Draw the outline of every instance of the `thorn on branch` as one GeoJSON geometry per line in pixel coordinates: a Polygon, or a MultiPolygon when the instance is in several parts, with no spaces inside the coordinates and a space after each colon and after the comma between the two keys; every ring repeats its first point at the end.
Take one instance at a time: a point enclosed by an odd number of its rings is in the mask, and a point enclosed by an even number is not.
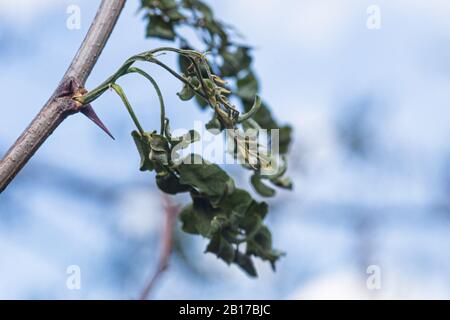
{"type": "Polygon", "coordinates": [[[99,127],[110,137],[114,140],[116,139],[114,137],[105,125],[97,115],[96,113],[90,104],[87,105],[83,106],[82,110],[81,108],[81,113],[83,114],[94,123],[99,127]]]}

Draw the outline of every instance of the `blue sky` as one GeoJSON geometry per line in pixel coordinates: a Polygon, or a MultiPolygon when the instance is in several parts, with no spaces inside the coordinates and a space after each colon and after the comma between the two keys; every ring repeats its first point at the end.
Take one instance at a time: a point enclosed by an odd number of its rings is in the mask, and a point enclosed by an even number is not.
{"type": "MultiPolygon", "coordinates": [[[[191,258],[187,264],[178,254],[154,292],[155,298],[291,298],[336,297],[376,298],[450,297],[449,220],[448,198],[450,173],[450,61],[450,6],[447,1],[377,1],[381,14],[381,30],[368,30],[366,9],[373,1],[306,1],[242,0],[238,2],[209,1],[222,19],[235,25],[254,47],[254,66],[262,83],[262,96],[270,103],[277,118],[295,126],[295,137],[290,162],[290,172],[297,186],[293,192],[281,192],[279,198],[269,201],[273,211],[268,221],[273,229],[275,245],[288,253],[274,274],[266,264],[257,265],[262,273],[257,281],[249,279],[235,268],[230,268],[203,252],[205,241],[180,235],[191,258]],[[383,273],[383,288],[378,291],[369,291],[365,286],[367,265],[379,265],[383,273]]],[[[152,176],[138,172],[136,152],[130,136],[132,125],[114,94],[105,94],[93,105],[118,140],[110,140],[83,117],[73,116],[60,127],[0,198],[0,241],[0,261],[0,298],[134,298],[156,261],[161,220],[160,194],[155,190],[152,176]],[[71,291],[65,287],[67,265],[81,265],[83,290],[71,291]]],[[[0,1],[0,93],[3,101],[0,122],[0,152],[4,153],[45,102],[60,79],[82,40],[100,1],[0,1]],[[81,7],[81,30],[68,30],[66,9],[71,3],[81,7]]],[[[130,55],[162,45],[159,41],[144,39],[144,23],[137,12],[138,2],[130,0],[87,83],[88,90],[105,79],[130,55]]],[[[174,129],[209,117],[192,106],[180,103],[175,95],[180,85],[157,68],[148,68],[161,83],[174,129]]],[[[152,109],[157,100],[146,84],[132,77],[121,82],[148,128],[158,128],[158,120],[152,109]]],[[[245,179],[238,179],[238,183],[245,186],[245,179]]]]}

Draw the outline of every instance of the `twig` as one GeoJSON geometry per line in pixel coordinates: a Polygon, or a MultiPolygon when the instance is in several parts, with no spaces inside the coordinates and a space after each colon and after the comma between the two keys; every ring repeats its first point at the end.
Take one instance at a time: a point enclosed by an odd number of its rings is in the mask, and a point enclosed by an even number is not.
{"type": "Polygon", "coordinates": [[[81,106],[70,98],[84,85],[86,80],[93,68],[105,45],[111,33],[122,10],[126,0],[102,0],[96,15],[82,44],[56,90],[38,114],[17,140],[10,148],[4,157],[0,162],[0,193],[4,190],[39,148],[42,144],[63,121],[70,115],[81,111],[81,106]]]}
{"type": "Polygon", "coordinates": [[[161,234],[161,244],[162,246],[159,260],[156,271],[151,276],[147,282],[140,296],[140,300],[144,300],[148,298],[149,294],[154,286],[156,282],[160,277],[162,273],[166,270],[169,264],[169,259],[171,254],[173,243],[173,238],[174,226],[176,222],[176,218],[180,210],[180,206],[172,204],[169,197],[166,195],[164,195],[164,215],[165,217],[164,228],[161,234]]]}

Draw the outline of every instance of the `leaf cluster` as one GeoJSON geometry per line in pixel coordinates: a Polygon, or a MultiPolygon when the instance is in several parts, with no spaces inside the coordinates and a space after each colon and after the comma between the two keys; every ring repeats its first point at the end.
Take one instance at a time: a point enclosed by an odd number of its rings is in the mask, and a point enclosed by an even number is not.
{"type": "MultiPolygon", "coordinates": [[[[163,68],[182,83],[182,89],[177,94],[182,101],[194,100],[203,109],[212,109],[212,117],[205,128],[214,129],[219,133],[226,130],[235,144],[232,155],[240,160],[243,167],[252,171],[250,182],[257,193],[264,197],[272,197],[276,194],[275,188],[292,189],[292,181],[286,176],[287,166],[286,157],[291,139],[291,127],[279,125],[272,115],[268,106],[258,95],[259,83],[252,69],[252,48],[237,41],[240,37],[236,30],[216,19],[210,7],[201,0],[142,0],[141,4],[147,20],[147,36],[178,42],[181,49],[165,47],[155,49],[132,56],[112,75],[97,87],[84,95],[73,98],[83,105],[89,104],[109,89],[113,89],[120,97],[137,129],[131,133],[140,156],[140,170],[154,172],[157,186],[165,193],[172,194],[188,193],[193,201],[183,209],[180,215],[183,230],[188,233],[200,235],[210,240],[205,251],[213,253],[228,264],[236,264],[249,275],[256,276],[253,258],[257,257],[269,262],[273,269],[282,252],[273,249],[271,232],[264,223],[268,210],[268,203],[256,201],[247,190],[237,188],[232,177],[216,164],[210,163],[193,153],[182,159],[180,151],[200,139],[199,133],[192,130],[182,136],[174,137],[171,132],[162,94],[156,81],[145,71],[132,65],[137,61],[153,63],[163,68]],[[137,74],[149,80],[158,95],[161,122],[159,131],[145,131],[124,92],[117,82],[121,77],[132,73],[137,74]],[[258,142],[258,135],[251,137],[244,133],[250,129],[278,129],[280,160],[276,158],[258,142]],[[181,34],[182,27],[187,27],[196,31],[205,47],[203,53],[195,50],[181,34]],[[178,54],[179,72],[173,69],[158,59],[159,54],[168,52],[178,54]],[[277,169],[269,174],[264,170],[272,167],[277,169]],[[233,99],[239,102],[240,108],[232,104],[233,99]]],[[[273,134],[269,131],[269,138],[274,139],[273,134]]]]}
{"type": "Polygon", "coordinates": [[[256,276],[257,272],[254,266],[252,257],[257,257],[269,261],[275,270],[275,263],[282,253],[273,249],[271,232],[263,222],[268,210],[267,203],[255,201],[248,192],[242,189],[236,188],[234,180],[223,170],[215,164],[209,163],[196,154],[191,154],[181,161],[175,161],[179,158],[177,151],[200,139],[198,133],[191,131],[180,137],[172,137],[167,128],[164,136],[154,132],[146,132],[142,135],[137,131],[133,131],[132,135],[140,155],[140,171],[156,171],[156,183],[161,190],[169,194],[189,193],[192,199],[192,203],[185,207],[180,214],[183,230],[188,233],[199,235],[209,239],[209,243],[206,248],[206,252],[214,253],[228,264],[235,263],[251,276],[256,276]]]}
{"type": "MultiPolygon", "coordinates": [[[[216,76],[221,82],[221,86],[225,83],[230,84],[223,92],[227,93],[227,101],[233,97],[238,100],[244,112],[251,113],[252,120],[242,124],[244,129],[251,128],[272,130],[278,128],[279,154],[284,155],[288,153],[291,140],[292,128],[288,125],[281,126],[274,118],[268,105],[258,97],[259,101],[254,100],[259,91],[260,84],[252,68],[252,47],[240,43],[242,36],[231,26],[216,18],[211,8],[202,0],[141,0],[141,8],[148,20],[147,27],[147,37],[152,37],[179,42],[182,49],[193,50],[191,46],[182,33],[183,27],[196,31],[199,39],[204,45],[204,50],[212,56],[206,67],[201,69],[202,77],[212,70],[216,76]]],[[[292,189],[292,182],[281,174],[269,177],[259,174],[257,167],[252,177],[251,182],[255,190],[263,196],[271,196],[275,195],[275,190],[264,184],[261,180],[267,180],[275,186],[287,189],[292,189]]],[[[184,55],[179,55],[179,68],[182,74],[187,75],[194,86],[198,85],[199,75],[194,73],[192,61],[184,55]]],[[[179,95],[182,100],[189,100],[194,97],[198,105],[203,109],[207,107],[210,102],[193,93],[190,87],[185,85],[179,95]]],[[[229,126],[223,124],[224,120],[219,116],[217,110],[207,128],[221,130],[229,126]]],[[[236,107],[227,105],[227,109],[236,114],[236,107]]],[[[286,171],[285,162],[282,170],[286,171]]],[[[216,80],[211,82],[216,84],[216,80]]]]}

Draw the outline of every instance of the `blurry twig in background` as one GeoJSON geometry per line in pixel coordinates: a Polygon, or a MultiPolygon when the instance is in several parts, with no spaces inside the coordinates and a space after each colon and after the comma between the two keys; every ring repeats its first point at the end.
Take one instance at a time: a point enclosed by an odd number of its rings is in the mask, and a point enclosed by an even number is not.
{"type": "Polygon", "coordinates": [[[150,292],[163,271],[165,271],[168,266],[173,244],[174,226],[176,222],[176,218],[180,210],[181,206],[173,204],[168,196],[164,194],[163,198],[164,202],[164,227],[161,234],[161,251],[159,261],[155,273],[150,277],[145,286],[140,296],[140,300],[144,300],[148,298],[150,292]]]}

